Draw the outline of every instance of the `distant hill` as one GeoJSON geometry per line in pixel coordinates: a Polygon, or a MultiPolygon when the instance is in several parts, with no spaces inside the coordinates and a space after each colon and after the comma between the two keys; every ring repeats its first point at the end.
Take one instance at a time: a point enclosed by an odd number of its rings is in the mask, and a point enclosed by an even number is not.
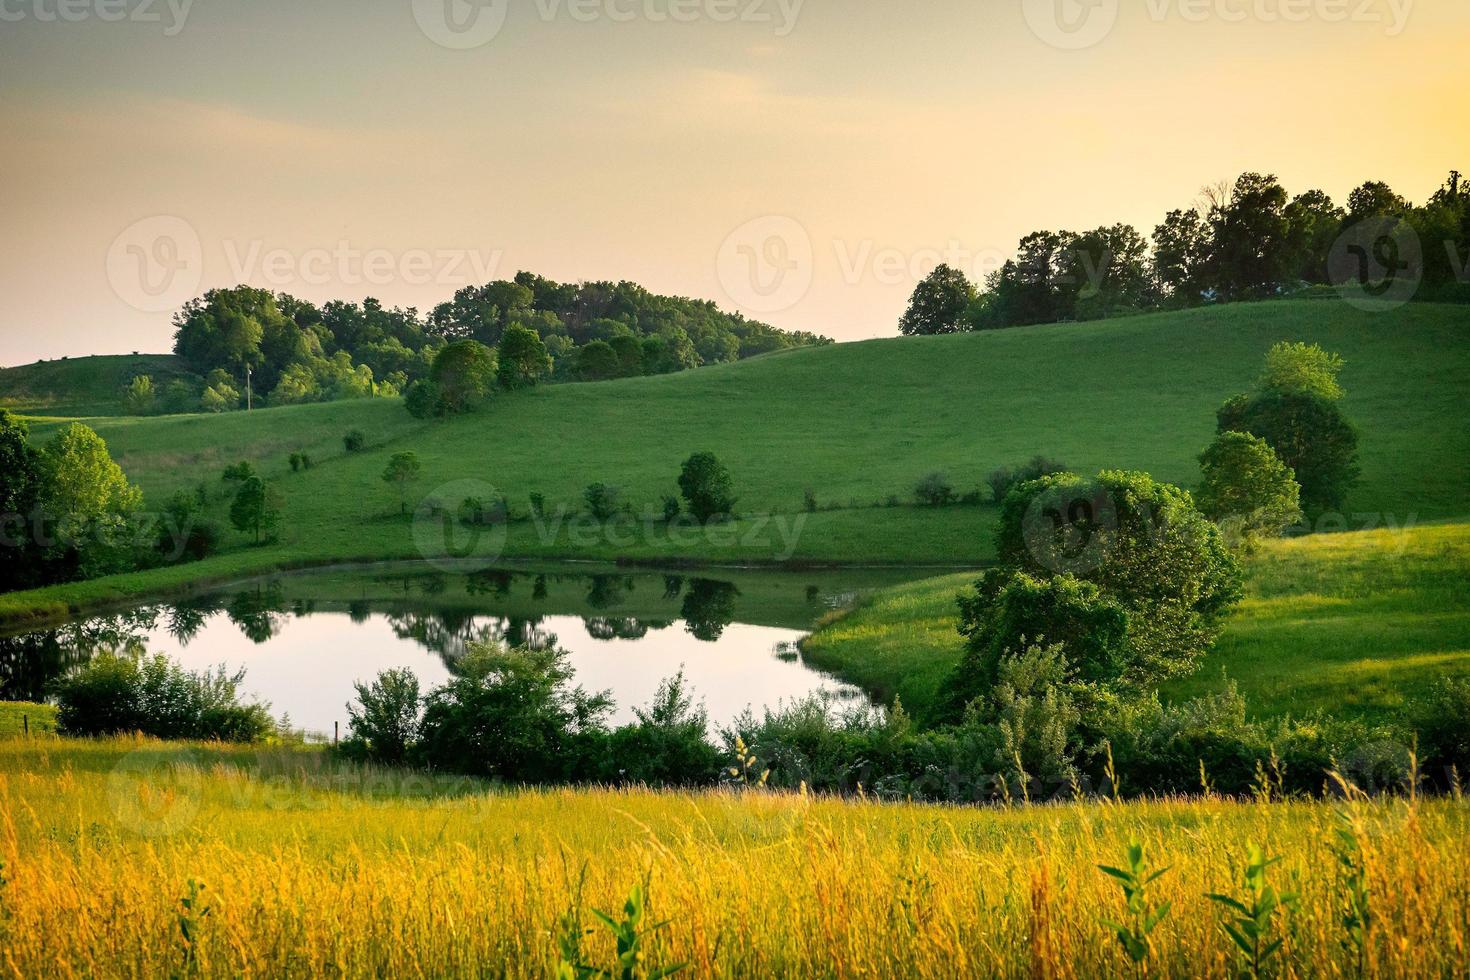
{"type": "MultiPolygon", "coordinates": [[[[663,494],[675,494],[680,462],[696,451],[713,451],[731,469],[742,515],[774,514],[802,524],[789,550],[777,524],[751,517],[730,534],[670,536],[653,527],[616,540],[540,536],[528,520],[512,524],[505,555],[734,561],[973,562],[989,558],[995,506],[913,507],[913,484],[930,471],[944,471],[960,494],[980,487],[988,471],[1045,453],[1086,474],[1105,467],[1138,469],[1189,488],[1198,481],[1198,455],[1214,436],[1216,408],[1254,383],[1266,351],[1279,340],[1315,342],[1344,355],[1344,410],[1361,430],[1362,483],[1349,495],[1347,525],[1470,516],[1470,436],[1464,395],[1470,391],[1470,308],[1424,304],[1373,313],[1335,302],[1275,301],[1092,322],[812,347],[664,376],[554,386],[499,396],[477,415],[436,422],[414,421],[396,398],[344,401],[222,414],[95,420],[120,464],[154,502],[203,482],[218,489],[223,466],[247,458],[278,484],[286,502],[279,546],[245,551],[233,531],[226,539],[233,558],[253,564],[346,557],[414,557],[418,551],[394,490],[381,479],[390,454],[413,449],[424,463],[409,504],[436,491],[469,493],[454,481],[473,480],[507,498],[523,517],[531,492],[542,494],[548,508],[584,509],[583,490],[595,481],[617,486],[634,511],[661,511],[663,494]],[[369,450],[345,456],[341,436],[351,428],[365,433],[369,450]],[[293,475],[286,462],[291,452],[307,452],[317,465],[293,475]],[[815,514],[804,511],[808,488],[818,504],[815,514]]],[[[76,398],[52,391],[57,404],[101,403],[141,361],[106,376],[99,367],[76,398]]],[[[33,436],[45,439],[57,426],[38,423],[33,436]]]]}
{"type": "Polygon", "coordinates": [[[177,358],[169,353],[91,356],[41,361],[23,366],[0,368],[0,406],[31,415],[58,417],[110,416],[122,414],[122,390],[137,375],[149,375],[160,387],[172,378],[186,375],[177,358]]]}

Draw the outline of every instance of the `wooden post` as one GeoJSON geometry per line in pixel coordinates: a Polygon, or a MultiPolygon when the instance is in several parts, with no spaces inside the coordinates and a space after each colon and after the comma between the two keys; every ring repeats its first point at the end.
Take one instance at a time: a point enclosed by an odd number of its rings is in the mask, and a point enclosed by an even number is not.
{"type": "Polygon", "coordinates": [[[338,746],[339,740],[339,721],[334,720],[334,736],[333,743],[335,749],[338,746]]]}
{"type": "Polygon", "coordinates": [[[28,714],[23,714],[23,736],[28,739],[29,735],[28,714]]]}

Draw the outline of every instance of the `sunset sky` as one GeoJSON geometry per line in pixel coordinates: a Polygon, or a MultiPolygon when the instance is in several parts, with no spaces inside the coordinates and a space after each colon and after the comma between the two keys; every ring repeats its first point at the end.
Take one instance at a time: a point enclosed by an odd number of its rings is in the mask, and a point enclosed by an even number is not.
{"type": "Polygon", "coordinates": [[[1466,56],[1470,49],[1470,3],[1454,0],[1123,0],[1115,23],[1096,37],[1047,30],[1043,13],[1111,18],[1108,0],[702,0],[510,0],[509,10],[448,0],[448,10],[490,37],[444,28],[445,0],[250,0],[173,0],[66,0],[72,21],[57,16],[57,0],[0,0],[0,214],[0,365],[65,355],[168,350],[178,298],[243,281],[318,300],[377,298],[426,310],[464,285],[529,269],[559,280],[632,279],[655,291],[707,298],[778,325],[848,339],[890,335],[914,283],[942,253],[974,274],[1010,252],[1024,232],[1128,221],[1148,233],[1166,210],[1190,204],[1201,186],[1251,169],[1275,173],[1293,193],[1316,185],[1340,200],[1363,179],[1381,179],[1420,202],[1455,168],[1470,170],[1466,56]],[[787,270],[779,289],[739,281],[753,262],[787,270]],[[139,288],[138,270],[149,261],[174,278],[139,288]]]}

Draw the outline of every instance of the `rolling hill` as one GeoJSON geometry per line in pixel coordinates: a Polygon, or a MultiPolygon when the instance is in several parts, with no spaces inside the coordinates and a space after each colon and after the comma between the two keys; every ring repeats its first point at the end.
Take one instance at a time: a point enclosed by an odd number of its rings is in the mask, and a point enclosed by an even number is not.
{"type": "Polygon", "coordinates": [[[149,375],[160,389],[170,380],[187,374],[173,355],[155,354],[93,356],[42,361],[23,366],[0,368],[0,406],[31,415],[66,417],[116,416],[122,414],[123,389],[136,376],[149,375]]]}
{"type": "MultiPolygon", "coordinates": [[[[1215,408],[1252,382],[1266,350],[1280,339],[1316,342],[1345,356],[1343,409],[1360,427],[1363,476],[1340,526],[1459,517],[1470,511],[1470,434],[1463,397],[1470,388],[1470,310],[1422,303],[1374,313],[1339,303],[1301,301],[1238,305],[1114,320],[951,336],[884,340],[790,351],[674,375],[602,383],[552,386],[499,398],[478,415],[444,422],[414,421],[396,400],[340,402],[213,416],[93,419],[122,465],[156,503],[175,490],[207,485],[221,519],[227,506],[219,472],[226,463],[249,458],[282,491],[285,513],[278,544],[256,549],[230,531],[228,552],[199,564],[52,592],[65,595],[165,584],[335,558],[413,558],[422,553],[396,492],[380,478],[390,454],[412,449],[424,463],[406,503],[437,494],[453,507],[469,493],[506,494],[516,515],[507,535],[485,534],[477,552],[520,556],[730,562],[973,564],[989,558],[993,506],[910,507],[915,480],[932,471],[946,471],[960,492],[979,486],[987,471],[1044,452],[1085,473],[1106,467],[1136,468],[1189,487],[1197,478],[1196,456],[1213,436],[1215,408]],[[612,533],[571,522],[525,520],[530,493],[544,494],[548,510],[582,507],[581,491],[594,481],[617,485],[634,511],[655,510],[674,487],[680,461],[701,449],[715,452],[733,470],[742,520],[710,532],[670,533],[659,521],[633,522],[612,533]],[[368,450],[348,456],[340,439],[351,428],[366,434],[368,450]],[[313,455],[313,469],[293,475],[286,463],[292,451],[313,455]],[[802,500],[810,488],[819,508],[808,515],[802,500]]],[[[71,404],[100,404],[107,392],[90,387],[71,396],[71,404]]],[[[79,388],[104,375],[71,361],[79,388]]],[[[34,426],[40,440],[61,423],[47,420],[34,426]]],[[[18,397],[2,383],[0,397],[18,397]]]]}

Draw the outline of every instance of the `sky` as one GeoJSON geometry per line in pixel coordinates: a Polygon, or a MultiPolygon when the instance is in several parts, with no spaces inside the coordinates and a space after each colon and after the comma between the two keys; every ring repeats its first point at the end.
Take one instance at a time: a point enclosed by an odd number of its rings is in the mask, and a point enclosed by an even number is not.
{"type": "Polygon", "coordinates": [[[311,0],[0,0],[0,365],[92,353],[169,350],[174,311],[206,289],[246,282],[318,301],[369,297],[426,311],[459,288],[528,269],[560,281],[633,280],[657,292],[705,298],[784,328],[812,330],[842,340],[892,335],[914,283],[942,260],[982,278],[1030,231],[1129,222],[1148,233],[1168,210],[1192,204],[1202,186],[1251,170],[1275,173],[1292,193],[1318,186],[1341,201],[1357,183],[1378,178],[1420,202],[1454,169],[1470,170],[1464,54],[1470,50],[1470,5],[1460,0],[311,0]]]}

